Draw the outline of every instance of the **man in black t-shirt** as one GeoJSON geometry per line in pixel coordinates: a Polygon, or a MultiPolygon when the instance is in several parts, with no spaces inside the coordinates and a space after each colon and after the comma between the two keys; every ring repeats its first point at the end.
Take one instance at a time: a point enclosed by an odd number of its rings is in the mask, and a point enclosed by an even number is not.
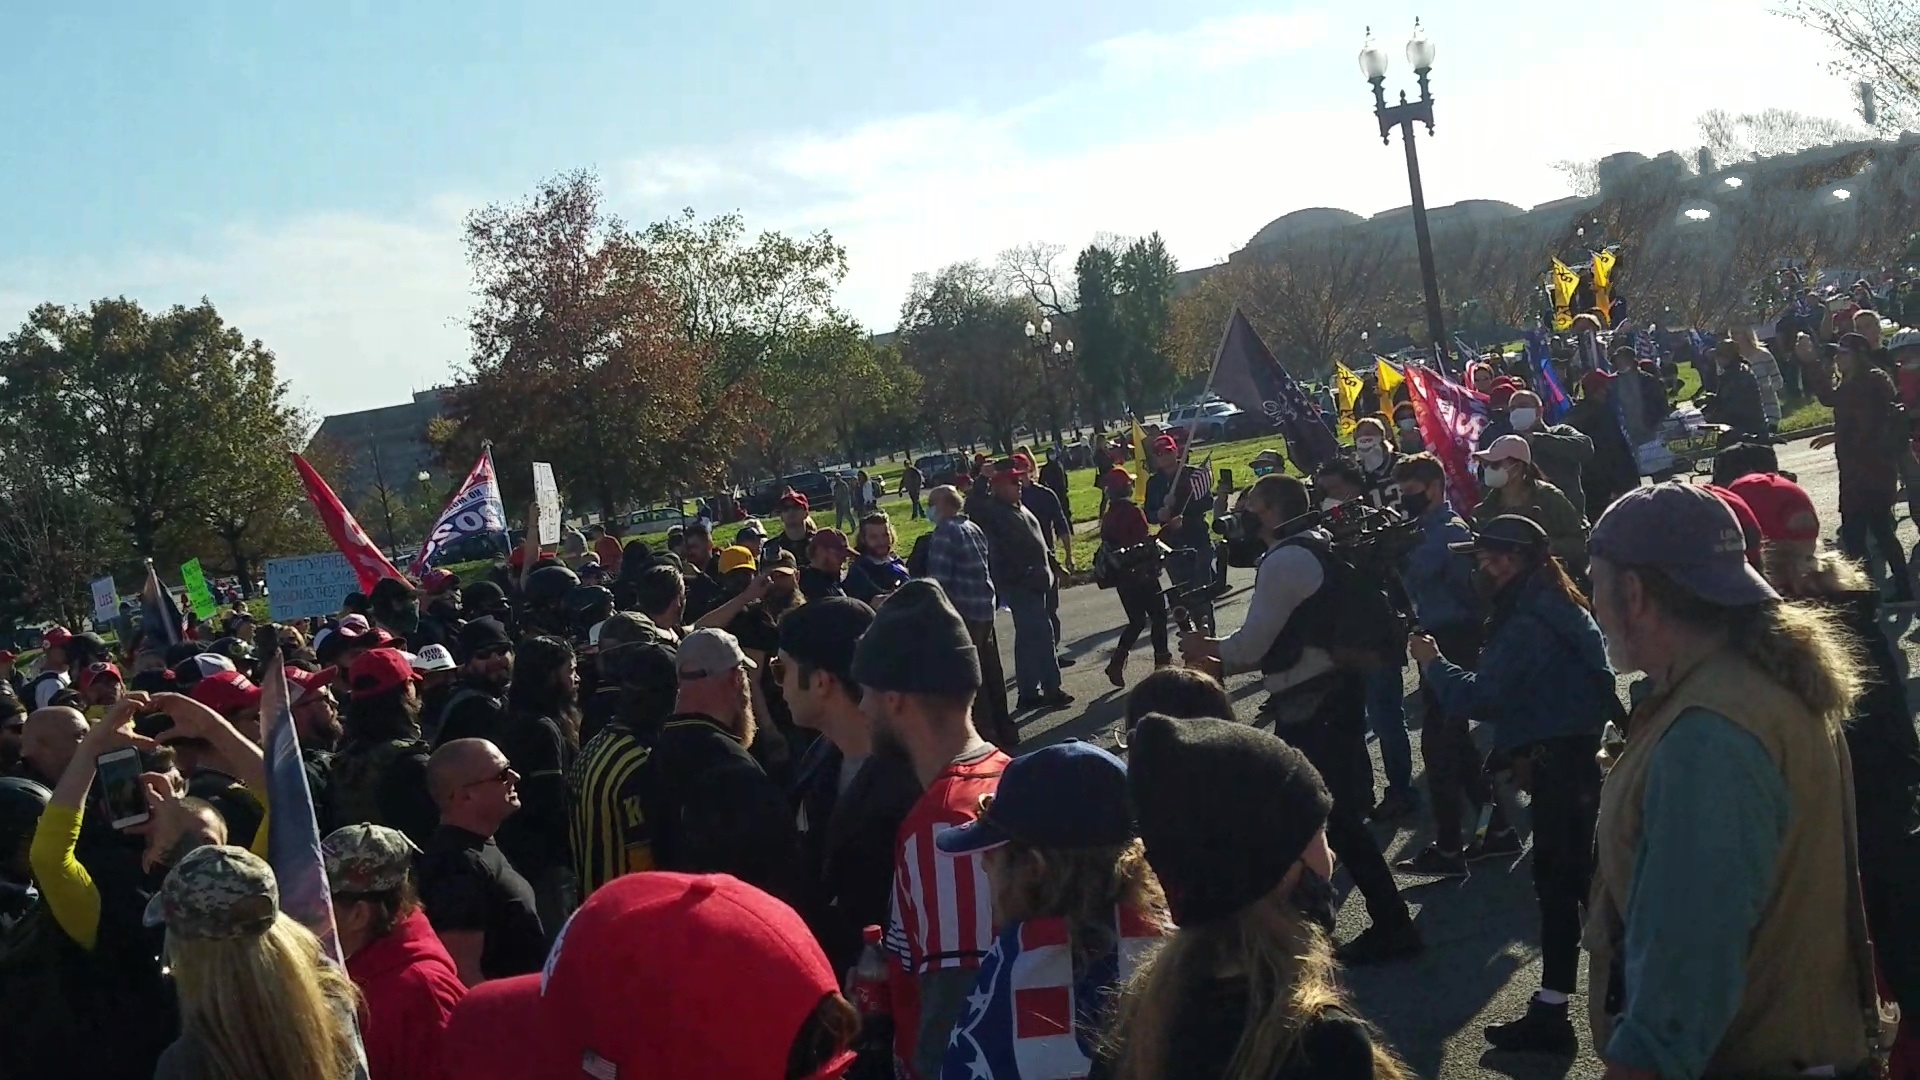
{"type": "Polygon", "coordinates": [[[438,717],[423,717],[422,729],[430,732],[434,745],[467,738],[495,738],[506,725],[505,697],[512,677],[514,658],[513,644],[504,625],[492,618],[478,618],[466,624],[460,631],[461,663],[451,690],[438,717]]]}
{"type": "Polygon", "coordinates": [[[467,985],[541,970],[549,939],[539,917],[533,888],[501,852],[494,838],[500,824],[519,809],[518,777],[499,748],[484,739],[458,739],[442,745],[429,760],[427,780],[440,814],[440,824],[418,859],[419,892],[430,921],[467,985]]]}

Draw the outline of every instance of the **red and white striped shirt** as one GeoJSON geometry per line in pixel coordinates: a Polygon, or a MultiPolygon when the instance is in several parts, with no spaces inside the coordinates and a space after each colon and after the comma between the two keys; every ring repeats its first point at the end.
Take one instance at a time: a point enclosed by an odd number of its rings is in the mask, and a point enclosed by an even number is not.
{"type": "Polygon", "coordinates": [[[979,853],[956,856],[941,855],[934,846],[934,836],[945,828],[970,822],[978,816],[982,796],[994,793],[1010,758],[1002,751],[992,750],[980,757],[952,762],[926,790],[904,820],[898,832],[891,917],[884,944],[901,961],[892,980],[896,1061],[909,1070],[914,1057],[920,1017],[917,977],[941,969],[978,969],[994,942],[994,930],[989,886],[979,853]]]}

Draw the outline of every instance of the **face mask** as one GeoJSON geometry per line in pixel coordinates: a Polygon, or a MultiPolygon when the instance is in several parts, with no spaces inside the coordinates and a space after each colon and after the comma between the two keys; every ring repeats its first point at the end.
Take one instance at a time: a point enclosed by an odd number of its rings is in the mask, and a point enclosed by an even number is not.
{"type": "Polygon", "coordinates": [[[1513,428],[1518,431],[1524,431],[1532,428],[1537,419],[1537,411],[1529,406],[1512,410],[1510,417],[1513,428]]]}
{"type": "Polygon", "coordinates": [[[1355,445],[1358,452],[1364,455],[1378,452],[1381,448],[1381,444],[1379,440],[1373,439],[1367,439],[1363,440],[1357,440],[1355,445]]]}
{"type": "Polygon", "coordinates": [[[1411,517],[1418,517],[1424,514],[1431,506],[1431,501],[1428,494],[1423,489],[1409,492],[1403,492],[1400,497],[1400,503],[1403,510],[1411,517]]]}
{"type": "Polygon", "coordinates": [[[1485,483],[1489,488],[1498,489],[1504,487],[1508,482],[1511,475],[1508,469],[1501,467],[1485,467],[1482,472],[1482,477],[1485,483]]]}
{"type": "Polygon", "coordinates": [[[1398,421],[1398,427],[1401,432],[1414,432],[1417,428],[1417,420],[1409,418],[1398,421]]]}

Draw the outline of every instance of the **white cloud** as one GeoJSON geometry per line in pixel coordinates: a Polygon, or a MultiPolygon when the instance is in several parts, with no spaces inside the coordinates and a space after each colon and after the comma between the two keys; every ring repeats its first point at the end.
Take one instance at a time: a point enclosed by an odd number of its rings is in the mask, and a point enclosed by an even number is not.
{"type": "Polygon", "coordinates": [[[1214,71],[1240,66],[1288,52],[1317,46],[1325,40],[1329,21],[1322,10],[1298,12],[1253,12],[1208,19],[1194,26],[1174,32],[1137,31],[1098,42],[1088,50],[1110,76],[1135,76],[1164,71],[1214,71]]]}

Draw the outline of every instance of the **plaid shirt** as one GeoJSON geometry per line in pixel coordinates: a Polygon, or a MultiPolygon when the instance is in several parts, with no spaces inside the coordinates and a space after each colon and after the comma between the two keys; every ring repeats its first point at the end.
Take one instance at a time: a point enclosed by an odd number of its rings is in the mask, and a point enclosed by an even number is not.
{"type": "Polygon", "coordinates": [[[959,514],[941,524],[929,538],[926,563],[928,576],[940,585],[963,619],[969,622],[990,622],[994,619],[996,596],[988,571],[988,545],[983,531],[963,514],[959,514]]]}

